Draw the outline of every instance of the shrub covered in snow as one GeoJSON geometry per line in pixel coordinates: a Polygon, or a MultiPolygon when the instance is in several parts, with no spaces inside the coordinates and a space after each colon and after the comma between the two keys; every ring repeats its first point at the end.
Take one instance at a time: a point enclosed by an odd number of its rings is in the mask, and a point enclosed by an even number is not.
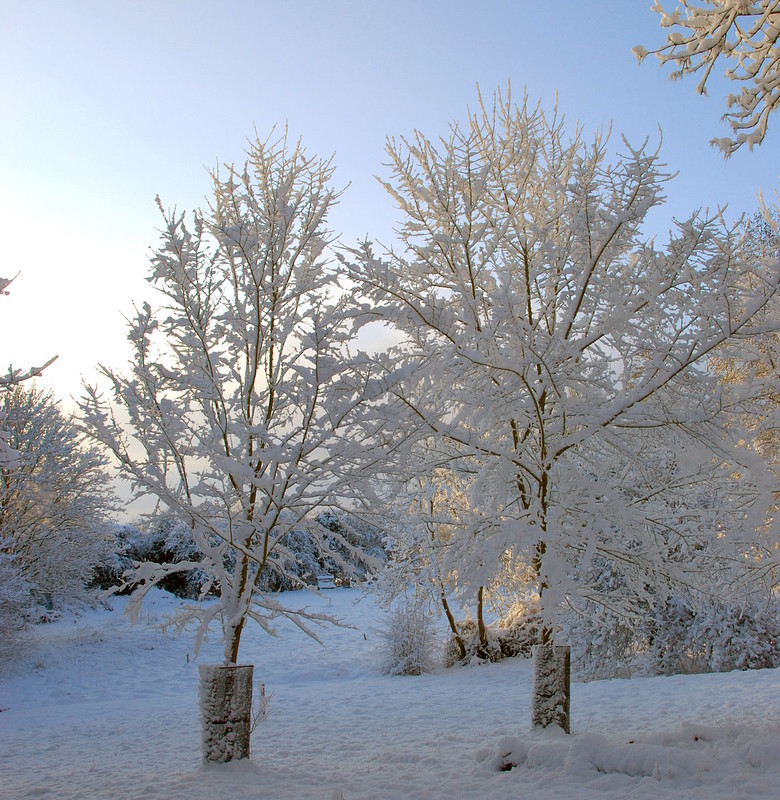
{"type": "Polygon", "coordinates": [[[348,565],[356,578],[365,579],[388,561],[388,554],[385,542],[385,535],[381,529],[349,513],[337,513],[328,510],[319,515],[318,523],[337,536],[325,537],[330,550],[321,563],[321,570],[338,574],[343,571],[343,565],[348,565]]]}
{"type": "Polygon", "coordinates": [[[456,624],[466,652],[465,657],[461,655],[460,648],[453,634],[449,639],[445,648],[444,660],[447,667],[477,659],[493,662],[506,658],[518,657],[531,658],[532,648],[541,641],[542,619],[534,609],[523,608],[510,612],[492,624],[486,626],[487,644],[480,642],[477,623],[470,619],[461,621],[456,624]]]}
{"type": "Polygon", "coordinates": [[[568,610],[561,615],[562,630],[561,640],[571,645],[572,666],[580,676],[589,679],[605,679],[630,675],[639,642],[637,619],[646,617],[648,605],[630,590],[628,583],[621,572],[610,559],[595,557],[582,577],[583,589],[581,598],[571,599],[568,610]]]}
{"type": "Polygon", "coordinates": [[[637,643],[636,629],[628,618],[620,615],[602,605],[591,603],[583,609],[571,610],[562,617],[563,626],[561,640],[570,644],[571,648],[572,665],[578,676],[591,680],[605,679],[630,676],[636,655],[637,643]]]}
{"type": "Polygon", "coordinates": [[[278,592],[299,589],[303,585],[316,583],[316,574],[323,571],[322,562],[316,542],[307,531],[293,530],[283,534],[276,547],[279,556],[276,560],[268,563],[258,581],[258,589],[267,592],[278,592]]]}
{"type": "Polygon", "coordinates": [[[706,591],[680,586],[670,592],[668,588],[648,582],[641,593],[632,589],[621,569],[606,558],[595,558],[582,577],[583,587],[579,598],[571,598],[568,610],[561,615],[562,629],[559,641],[571,644],[572,665],[577,675],[587,680],[623,677],[633,674],[662,675],[696,672],[712,672],[780,666],[780,605],[760,586],[754,584],[752,596],[741,601],[721,599],[715,596],[716,582],[706,591]]]}
{"type": "Polygon", "coordinates": [[[683,672],[719,672],[741,669],[771,668],[780,666],[780,609],[776,602],[738,604],[733,602],[699,600],[695,602],[679,596],[673,596],[657,607],[648,627],[647,661],[649,670],[656,674],[668,675],[683,672]]]}
{"type": "Polygon", "coordinates": [[[629,676],[633,674],[664,675],[780,667],[780,606],[773,600],[735,602],[675,593],[664,599],[651,599],[630,616],[595,603],[586,604],[565,614],[562,640],[571,643],[573,666],[580,677],[589,680],[629,676]]]}
{"type": "Polygon", "coordinates": [[[503,657],[511,657],[520,656],[526,658],[531,658],[533,647],[541,642],[541,635],[543,627],[542,619],[535,609],[524,608],[519,611],[515,611],[497,621],[495,628],[495,633],[498,639],[503,657]]]}
{"type": "Polygon", "coordinates": [[[471,619],[457,621],[458,639],[453,632],[445,647],[444,660],[445,666],[453,666],[459,663],[469,663],[475,661],[497,662],[503,658],[501,642],[493,626],[485,626],[485,641],[481,640],[477,622],[471,619]],[[466,655],[462,654],[458,637],[463,645],[466,655]]]}
{"type": "Polygon", "coordinates": [[[13,656],[18,646],[21,634],[34,617],[34,603],[31,592],[31,588],[24,578],[16,563],[15,555],[0,550],[0,663],[13,656]]]}
{"type": "Polygon", "coordinates": [[[403,599],[390,610],[386,625],[378,630],[382,646],[383,670],[386,674],[397,675],[418,675],[434,670],[441,662],[440,646],[436,633],[433,617],[421,603],[403,599]]]}
{"type": "MultiPolygon", "coordinates": [[[[145,528],[139,528],[133,525],[118,525],[113,528],[113,552],[99,563],[95,571],[94,585],[102,589],[124,586],[135,565],[141,563],[174,564],[186,561],[196,562],[200,560],[199,552],[186,525],[172,517],[162,517],[145,528]]],[[[179,597],[193,599],[200,596],[207,580],[206,574],[197,569],[168,574],[158,583],[161,588],[179,597]]],[[[133,587],[131,583],[121,591],[128,591],[133,587]]]]}
{"type": "Polygon", "coordinates": [[[351,515],[327,511],[318,515],[317,522],[324,532],[316,539],[309,530],[298,529],[289,531],[280,538],[277,547],[280,557],[268,565],[258,584],[263,591],[284,591],[297,589],[305,585],[313,586],[317,584],[317,575],[329,574],[346,581],[353,579],[363,580],[387,561],[387,554],[384,548],[381,531],[351,515]]]}
{"type": "MultiPolygon", "coordinates": [[[[317,585],[317,574],[351,575],[362,579],[388,559],[383,546],[381,532],[349,515],[338,516],[332,512],[325,512],[317,519],[325,531],[322,538],[327,549],[306,530],[291,530],[283,534],[275,545],[278,557],[268,562],[257,582],[258,591],[273,592],[295,590],[307,585],[317,585]]],[[[170,516],[162,516],[141,529],[132,524],[113,527],[113,551],[96,566],[94,584],[101,589],[121,586],[130,580],[127,590],[132,589],[132,570],[139,562],[164,565],[201,562],[201,556],[188,525],[170,516]]],[[[179,597],[193,599],[199,597],[205,588],[210,594],[216,592],[205,570],[194,567],[187,570],[170,573],[159,581],[159,587],[179,597]]],[[[229,553],[226,567],[232,568],[229,553]]]]}

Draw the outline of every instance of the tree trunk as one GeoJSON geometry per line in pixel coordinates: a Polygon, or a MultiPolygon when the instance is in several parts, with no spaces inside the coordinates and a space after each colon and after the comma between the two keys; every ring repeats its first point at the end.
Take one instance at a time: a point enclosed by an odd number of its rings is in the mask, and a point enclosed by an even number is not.
{"type": "Polygon", "coordinates": [[[453,635],[453,638],[457,645],[460,659],[463,660],[466,656],[466,647],[453,616],[443,588],[442,587],[441,597],[441,601],[450,627],[453,635]]]}
{"type": "Polygon", "coordinates": [[[568,734],[570,730],[570,647],[554,645],[549,642],[534,646],[534,679],[532,699],[532,723],[534,727],[547,727],[554,724],[560,727],[568,734]]]}
{"type": "Polygon", "coordinates": [[[250,757],[253,665],[199,665],[200,678],[199,697],[202,722],[202,749],[204,762],[223,762],[250,757]]]}
{"type": "MultiPolygon", "coordinates": [[[[534,681],[532,697],[532,726],[545,728],[552,724],[562,728],[567,735],[570,731],[570,699],[571,695],[570,672],[570,646],[553,645],[553,627],[544,624],[541,634],[541,643],[533,647],[534,659],[534,681]]],[[[543,611],[542,600],[547,584],[542,577],[542,563],[547,547],[543,539],[537,542],[533,566],[539,585],[539,608],[543,611]]]]}
{"type": "Polygon", "coordinates": [[[234,581],[229,591],[230,595],[228,602],[227,623],[225,627],[225,644],[224,653],[226,664],[238,664],[238,654],[241,636],[249,608],[241,607],[242,596],[246,588],[249,571],[249,558],[243,553],[236,567],[234,581]]]}
{"type": "Polygon", "coordinates": [[[245,620],[243,616],[237,625],[233,626],[229,625],[225,625],[225,636],[224,655],[226,663],[233,665],[238,664],[238,654],[241,636],[245,620]]]}
{"type": "Polygon", "coordinates": [[[479,649],[482,654],[486,655],[488,651],[487,631],[484,620],[483,607],[484,609],[484,586],[480,586],[478,591],[477,604],[477,622],[479,641],[479,649]]]}

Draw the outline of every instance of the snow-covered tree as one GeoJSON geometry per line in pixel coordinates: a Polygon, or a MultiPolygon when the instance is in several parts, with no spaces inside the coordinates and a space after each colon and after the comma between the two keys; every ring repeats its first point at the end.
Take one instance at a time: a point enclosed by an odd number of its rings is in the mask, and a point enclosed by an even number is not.
{"type": "Polygon", "coordinates": [[[672,63],[678,68],[671,73],[671,78],[678,79],[694,73],[702,75],[696,88],[698,93],[705,94],[708,80],[719,58],[726,62],[725,77],[743,83],[738,94],[729,94],[727,100],[728,112],[723,116],[732,129],[732,136],[712,139],[712,143],[728,156],[745,143],[751,148],[764,140],[767,132],[769,116],[780,104],[780,0],[678,0],[674,11],[667,12],[660,1],[655,0],[652,7],[661,17],[661,27],[670,30],[662,47],[649,51],[639,44],[632,50],[640,62],[650,53],[655,54],[662,64],[672,63]]]}
{"type": "Polygon", "coordinates": [[[328,213],[340,194],[331,186],[332,162],[308,156],[300,143],[291,144],[285,134],[251,142],[244,167],[227,166],[213,173],[213,198],[187,222],[184,214],[164,211],[161,241],[153,254],[150,280],[162,297],[159,309],[145,303],[132,320],[129,337],[135,355],[127,376],[106,367],[102,371],[113,387],[113,405],[92,388],[81,405],[92,436],[110,449],[123,474],[132,481],[137,492],[155,497],[166,512],[186,522],[202,557],[196,561],[141,565],[132,578],[143,583],[134,596],[139,603],[147,589],[175,571],[206,570],[210,577],[202,592],[217,588],[220,602],[186,609],[184,615],[200,621],[199,637],[218,619],[224,636],[224,663],[236,664],[244,624],[251,618],[267,629],[273,618],[283,614],[302,626],[318,616],[290,612],[261,589],[270,571],[300,581],[285,565],[296,558],[289,546],[289,534],[305,530],[317,547],[341,563],[352,544],[316,519],[329,506],[350,503],[355,479],[374,457],[370,421],[363,418],[369,380],[347,349],[351,333],[348,297],[339,289],[337,273],[328,257],[331,236],[326,227],[328,213]]]}
{"type": "Polygon", "coordinates": [[[7,660],[11,660],[17,655],[22,637],[28,626],[35,617],[36,611],[30,585],[25,581],[17,564],[17,560],[6,539],[0,542],[0,664],[7,660]]]}
{"type": "Polygon", "coordinates": [[[516,606],[518,585],[527,585],[525,569],[516,574],[517,567],[509,557],[501,563],[506,567],[497,573],[493,563],[483,572],[483,583],[472,593],[462,582],[459,571],[464,563],[474,563],[480,560],[484,528],[492,522],[490,507],[484,504],[475,507],[471,499],[479,491],[480,465],[471,460],[468,471],[456,469],[464,464],[459,451],[450,442],[428,439],[407,451],[404,464],[399,466],[386,502],[377,512],[384,520],[392,555],[380,581],[380,592],[390,598],[405,596],[411,581],[419,598],[424,597],[446,617],[452,641],[453,662],[473,656],[492,659],[497,656],[497,643],[485,621],[485,607],[507,611],[503,600],[509,594],[512,606],[516,606]],[[467,611],[467,620],[457,620],[454,600],[467,611]]]}
{"type": "MultiPolygon", "coordinates": [[[[381,320],[402,334],[403,343],[376,360],[385,367],[396,417],[405,428],[405,442],[394,451],[399,465],[412,463],[406,453],[425,439],[440,440],[443,467],[477,477],[468,485],[469,501],[482,518],[459,547],[458,581],[475,593],[508,564],[529,568],[545,622],[543,640],[553,642],[558,607],[583,584],[579,578],[596,557],[618,562],[633,590],[698,581],[703,577],[702,539],[724,552],[733,539],[753,535],[764,517],[765,484],[748,479],[749,454],[737,448],[738,429],[721,425],[723,391],[718,379],[708,371],[708,359],[724,341],[764,330],[757,315],[777,292],[778,270],[756,270],[739,259],[741,231],[728,226],[720,213],[697,213],[675,224],[664,247],[642,236],[648,211],[662,203],[667,176],[656,152],[631,148],[613,164],[608,163],[607,142],[599,135],[587,143],[579,130],[567,139],[561,117],[497,96],[492,107],[482,103],[463,126],[453,124],[448,138],[433,142],[420,133],[387,144],[393,176],[384,183],[404,215],[398,248],[377,254],[369,241],[348,256],[352,277],[364,293],[363,320],[381,320]],[[730,502],[690,504],[691,495],[710,492],[730,502]]],[[[706,569],[717,566],[714,548],[706,569]]]]}
{"type": "MultiPolygon", "coordinates": [[[[0,559],[0,657],[12,656],[16,650],[18,635],[36,615],[36,606],[34,595],[35,586],[28,581],[29,571],[23,563],[21,554],[17,552],[20,542],[13,525],[8,522],[4,509],[15,493],[9,494],[7,484],[10,476],[19,476],[27,468],[29,479],[29,454],[20,453],[14,446],[15,433],[9,428],[6,410],[8,403],[6,394],[23,382],[40,375],[43,370],[57,358],[53,357],[41,367],[35,367],[25,370],[9,366],[6,374],[0,374],[0,477],[0,559]]],[[[0,278],[0,296],[9,295],[8,288],[15,278],[0,278]]],[[[53,587],[38,588],[38,598],[42,591],[50,592],[53,587]]],[[[30,491],[32,482],[28,480],[25,491],[30,491]]]]}
{"type": "MultiPolygon", "coordinates": [[[[752,447],[775,467],[780,459],[780,423],[777,418],[780,407],[780,335],[773,332],[747,340],[731,342],[722,348],[714,362],[718,372],[727,385],[734,404],[739,404],[752,447]]],[[[747,219],[744,242],[744,258],[753,262],[757,269],[772,269],[780,262],[780,217],[777,211],[765,207],[747,219]]],[[[780,318],[780,304],[776,298],[763,312],[769,320],[776,323],[780,318]]]]}
{"type": "Polygon", "coordinates": [[[10,434],[9,444],[17,454],[13,464],[0,470],[0,549],[6,556],[6,566],[12,564],[39,604],[82,599],[96,564],[105,557],[108,545],[107,526],[111,502],[110,481],[104,457],[96,448],[85,443],[75,421],[64,414],[51,395],[33,385],[16,385],[0,394],[0,407],[10,434]]]}
{"type": "MultiPolygon", "coordinates": [[[[52,363],[56,357],[50,359],[42,367],[35,367],[25,370],[9,366],[6,374],[0,374],[0,393],[28,379],[39,376],[44,369],[52,363]]],[[[4,421],[4,417],[0,411],[0,468],[9,467],[17,462],[17,455],[9,445],[10,435],[4,421]]],[[[16,279],[14,278],[9,279],[0,277],[0,296],[8,295],[8,286],[16,279]]]]}

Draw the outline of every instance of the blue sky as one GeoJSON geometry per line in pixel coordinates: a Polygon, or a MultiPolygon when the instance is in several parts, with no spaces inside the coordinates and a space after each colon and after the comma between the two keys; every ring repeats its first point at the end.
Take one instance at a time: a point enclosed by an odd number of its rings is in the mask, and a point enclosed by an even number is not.
{"type": "Polygon", "coordinates": [[[673,218],[699,208],[729,204],[729,217],[754,210],[759,189],[771,200],[780,185],[780,118],[759,150],[739,152],[727,162],[707,143],[726,132],[721,122],[727,81],[713,81],[708,98],[696,96],[693,81],[672,82],[652,58],[639,68],[630,50],[634,44],[658,45],[663,37],[649,0],[553,0],[477,1],[227,0],[135,0],[0,0],[0,276],[19,275],[0,312],[0,363],[24,366],[60,355],[43,380],[61,399],[79,393],[81,375],[91,381],[97,361],[121,367],[126,360],[124,315],[149,292],[144,280],[159,221],[153,198],[159,193],[166,206],[199,206],[210,185],[206,169],[224,161],[241,161],[246,141],[255,128],[263,136],[285,121],[312,154],[335,155],[337,185],[351,183],[331,221],[348,245],[366,234],[386,240],[398,215],[373,175],[383,175],[385,137],[408,134],[417,128],[430,137],[447,134],[447,125],[476,103],[476,84],[487,95],[510,82],[518,100],[525,90],[548,110],[557,102],[572,128],[578,120],[589,133],[611,125],[616,150],[623,132],[633,144],[663,132],[662,156],[679,175],[668,188],[668,203],[651,221],[663,235],[673,218]]]}

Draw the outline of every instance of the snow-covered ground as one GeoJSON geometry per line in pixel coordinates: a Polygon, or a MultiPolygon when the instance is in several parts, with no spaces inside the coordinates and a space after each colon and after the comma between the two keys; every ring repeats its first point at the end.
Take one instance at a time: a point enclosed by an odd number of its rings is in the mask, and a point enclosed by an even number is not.
{"type": "MultiPolygon", "coordinates": [[[[283,595],[291,605],[330,611],[355,627],[322,629],[324,648],[287,625],[276,639],[250,627],[242,643],[243,661],[255,663],[256,680],[263,680],[271,697],[268,717],[253,734],[251,760],[223,765],[201,764],[197,710],[197,663],[192,658],[192,638],[161,634],[154,623],[179,601],[157,592],[133,628],[122,615],[123,599],[114,600],[114,611],[101,610],[38,628],[20,663],[0,674],[0,799],[157,798],[164,800],[278,799],[423,800],[430,798],[548,799],[705,798],[780,798],[780,670],[579,683],[573,686],[571,735],[529,732],[531,663],[520,660],[460,668],[416,678],[380,675],[377,630],[383,620],[374,600],[348,588],[315,594],[305,593],[283,595]]],[[[201,651],[200,661],[218,661],[217,637],[201,651]]]]}

